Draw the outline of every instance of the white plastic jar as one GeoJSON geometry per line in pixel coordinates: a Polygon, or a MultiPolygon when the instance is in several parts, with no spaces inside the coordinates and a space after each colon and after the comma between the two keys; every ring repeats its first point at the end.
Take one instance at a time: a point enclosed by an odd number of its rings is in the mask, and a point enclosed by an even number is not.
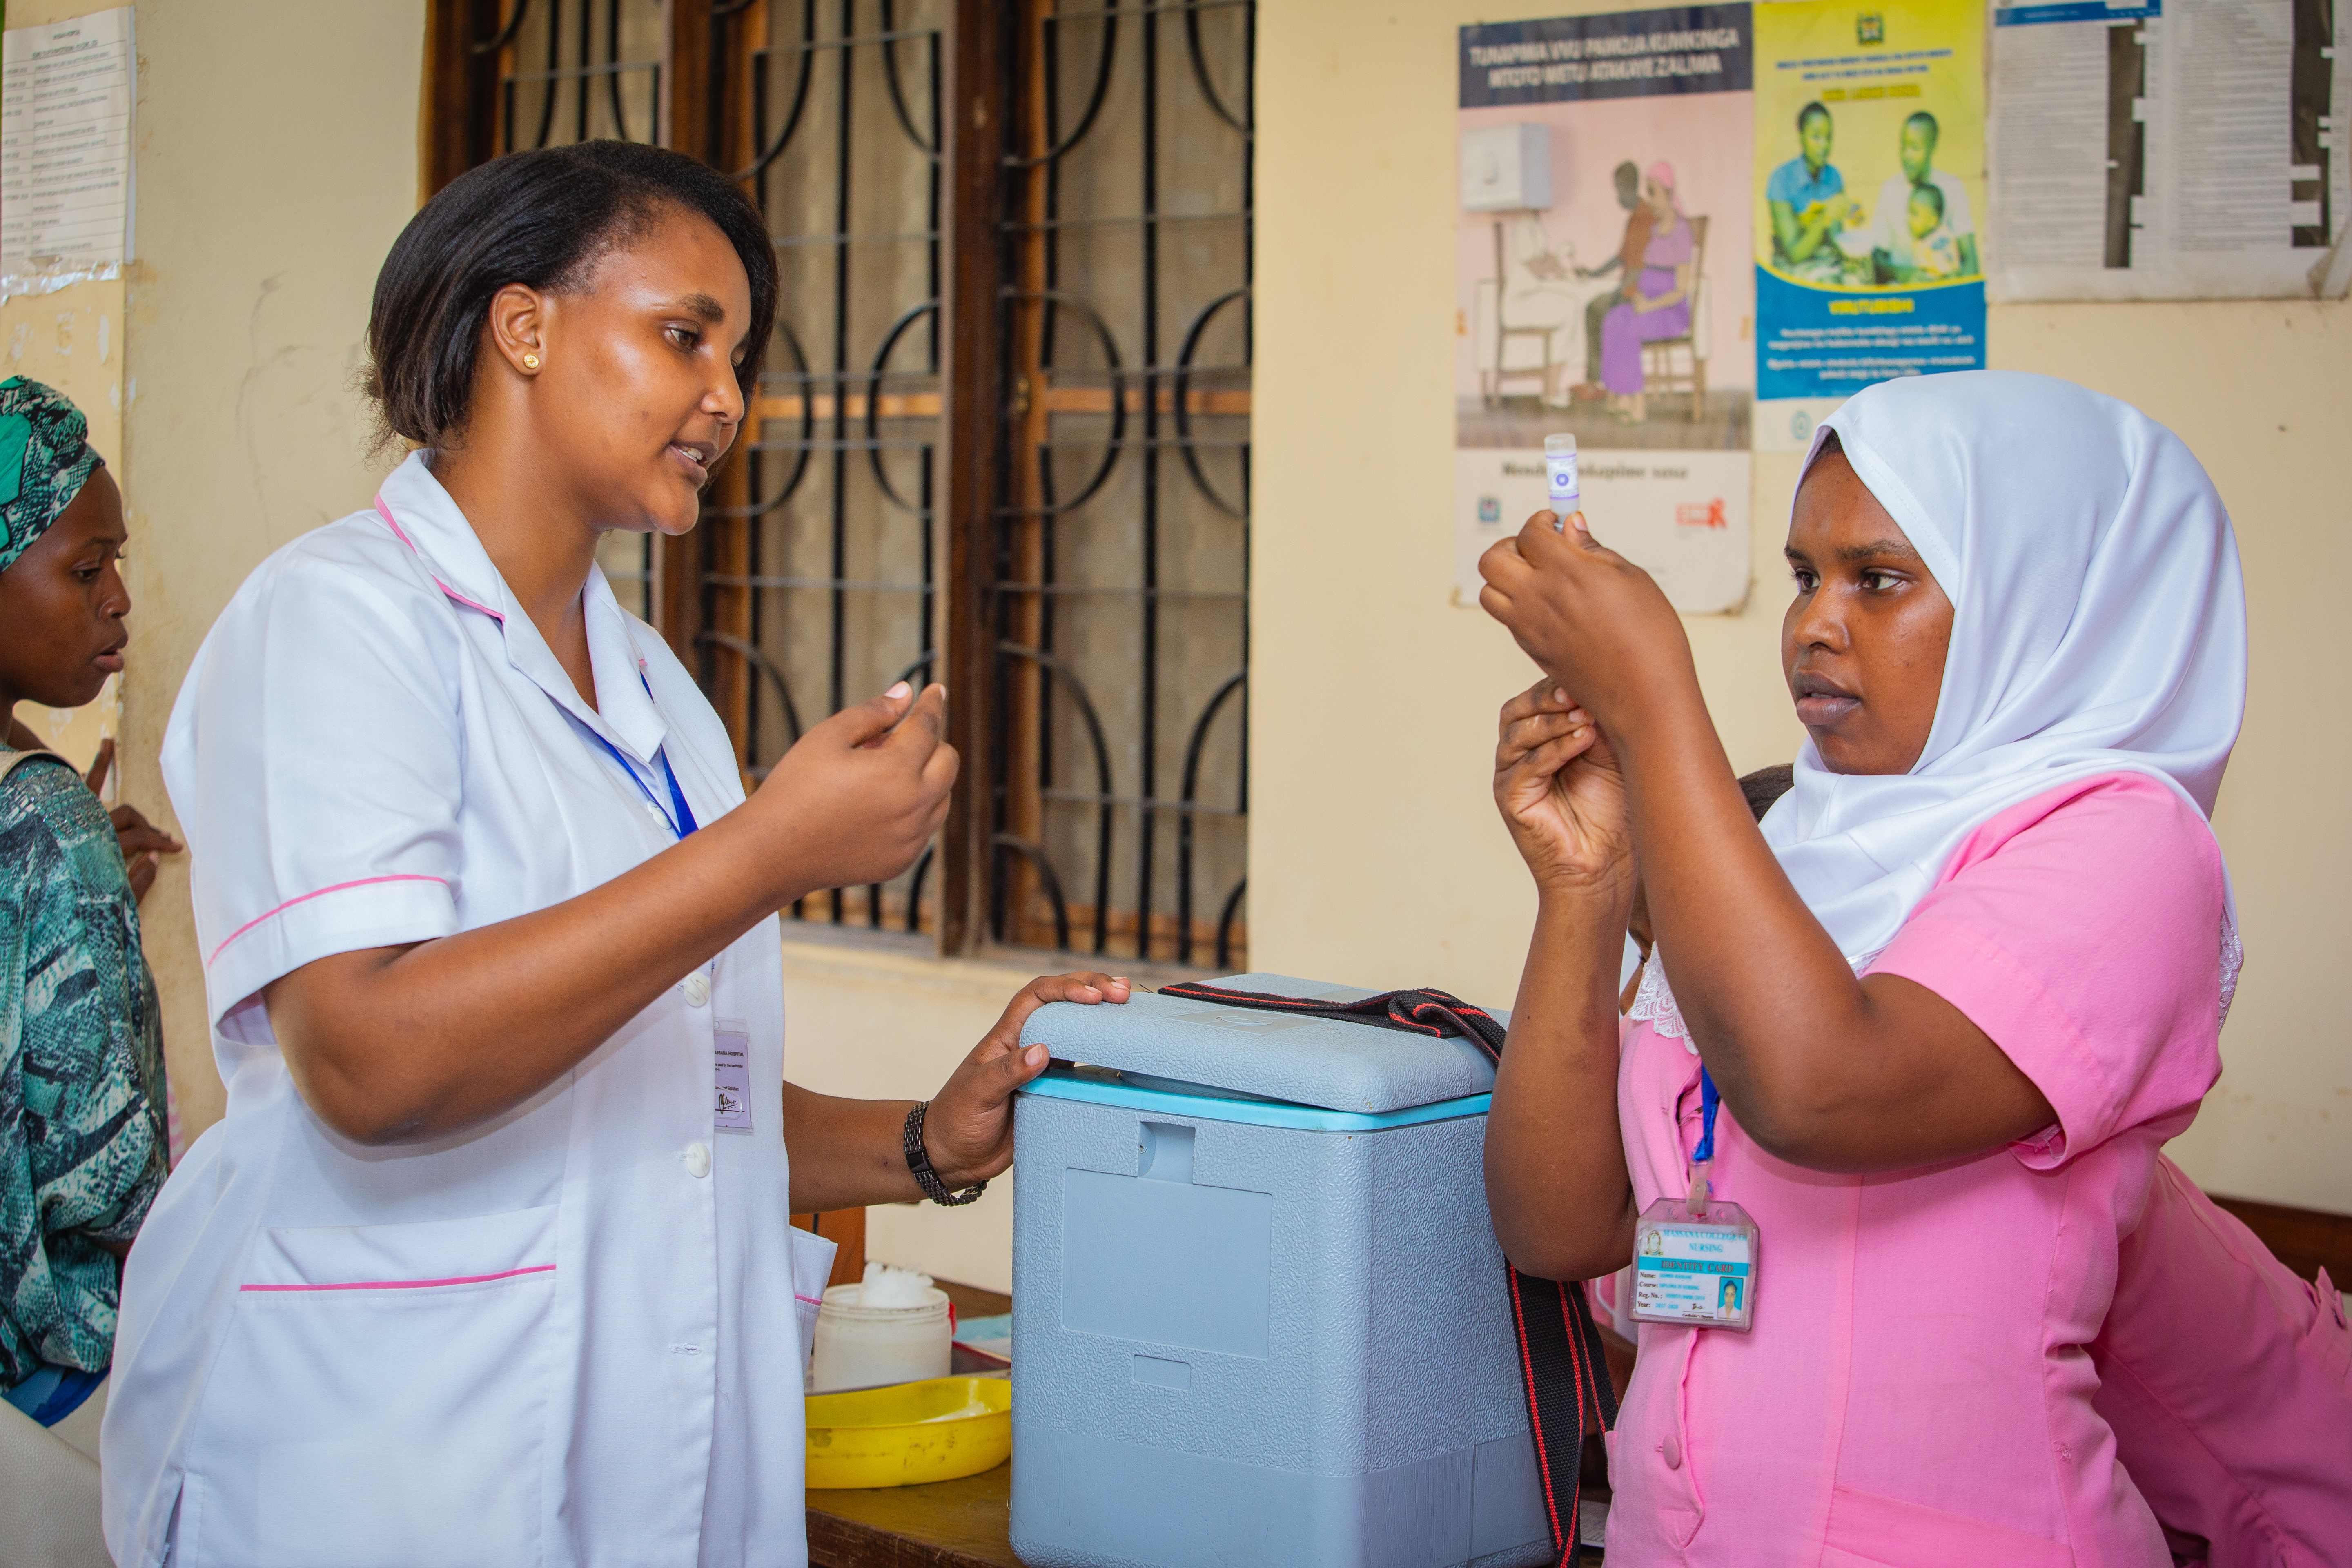
{"type": "Polygon", "coordinates": [[[952,1353],[950,1304],[945,1293],[926,1285],[919,1305],[870,1307],[862,1303],[866,1285],[855,1283],[827,1288],[817,1319],[806,1389],[815,1394],[949,1376],[952,1353]]]}

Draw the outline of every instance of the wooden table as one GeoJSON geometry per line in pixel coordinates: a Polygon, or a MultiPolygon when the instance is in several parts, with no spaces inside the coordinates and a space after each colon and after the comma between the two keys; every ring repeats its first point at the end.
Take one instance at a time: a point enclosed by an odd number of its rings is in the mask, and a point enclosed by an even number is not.
{"type": "MultiPolygon", "coordinates": [[[[927,1485],[868,1489],[812,1490],[806,1493],[808,1542],[811,1568],[1021,1568],[1008,1542],[1010,1463],[974,1477],[927,1485]]],[[[940,1279],[936,1285],[950,1297],[961,1321],[1010,1312],[1010,1296],[940,1279]]]]}
{"type": "Polygon", "coordinates": [[[808,1547],[811,1568],[1021,1568],[1008,1542],[1009,1462],[971,1478],[925,1485],[856,1490],[812,1490],[807,1495],[808,1547]]]}

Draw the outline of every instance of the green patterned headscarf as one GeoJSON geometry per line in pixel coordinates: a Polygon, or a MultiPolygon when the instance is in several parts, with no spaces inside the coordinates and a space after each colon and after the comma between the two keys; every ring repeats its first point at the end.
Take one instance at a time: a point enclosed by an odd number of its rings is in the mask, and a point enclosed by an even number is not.
{"type": "Polygon", "coordinates": [[[44,384],[18,376],[0,381],[0,570],[5,570],[55,521],[79,493],[100,461],[88,445],[86,418],[68,398],[44,384]]]}

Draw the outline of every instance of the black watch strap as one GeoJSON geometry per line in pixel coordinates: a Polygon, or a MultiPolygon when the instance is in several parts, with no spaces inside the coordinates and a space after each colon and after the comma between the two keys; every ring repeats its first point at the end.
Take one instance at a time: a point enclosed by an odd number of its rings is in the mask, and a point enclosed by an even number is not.
{"type": "Polygon", "coordinates": [[[908,1164],[919,1186],[931,1201],[944,1206],[960,1206],[975,1201],[985,1192],[988,1184],[985,1180],[960,1192],[950,1193],[931,1165],[925,1147],[923,1132],[928,1102],[918,1102],[908,1113],[904,1125],[902,1140],[908,1164]]]}

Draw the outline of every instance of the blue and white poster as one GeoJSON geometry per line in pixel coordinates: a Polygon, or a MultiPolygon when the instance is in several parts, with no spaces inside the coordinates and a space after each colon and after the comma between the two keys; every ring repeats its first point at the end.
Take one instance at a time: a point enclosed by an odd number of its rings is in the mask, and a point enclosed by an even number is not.
{"type": "Polygon", "coordinates": [[[1985,366],[1985,271],[1980,215],[1986,211],[1984,12],[1975,0],[1785,0],[1757,5],[1753,188],[1757,325],[1757,449],[1804,450],[1822,417],[1862,386],[1890,378],[1985,366]]]}

